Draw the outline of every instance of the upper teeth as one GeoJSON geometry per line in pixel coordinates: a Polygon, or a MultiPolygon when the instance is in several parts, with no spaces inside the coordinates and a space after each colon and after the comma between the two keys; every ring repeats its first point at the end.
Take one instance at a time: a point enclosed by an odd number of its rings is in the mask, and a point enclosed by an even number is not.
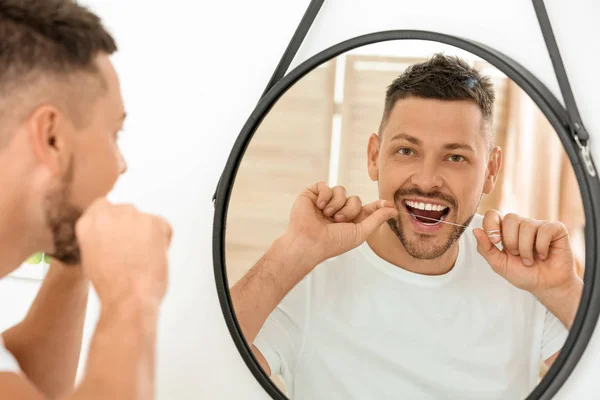
{"type": "Polygon", "coordinates": [[[445,206],[428,203],[410,201],[406,201],[406,205],[407,205],[412,208],[421,209],[419,210],[436,211],[443,211],[447,209],[449,207],[445,206]]]}

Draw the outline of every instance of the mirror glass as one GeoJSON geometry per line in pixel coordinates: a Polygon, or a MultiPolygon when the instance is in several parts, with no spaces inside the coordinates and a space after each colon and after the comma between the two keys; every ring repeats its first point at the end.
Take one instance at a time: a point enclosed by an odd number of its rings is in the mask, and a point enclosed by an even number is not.
{"type": "Polygon", "coordinates": [[[264,371],[289,399],[523,399],[536,387],[561,349],[578,306],[584,270],[584,214],[578,183],[562,144],[544,114],[520,87],[489,63],[465,51],[439,43],[413,40],[379,43],[349,51],[310,71],[282,96],[263,119],[250,142],[237,173],[227,214],[226,271],[235,313],[246,340],[264,371]]]}

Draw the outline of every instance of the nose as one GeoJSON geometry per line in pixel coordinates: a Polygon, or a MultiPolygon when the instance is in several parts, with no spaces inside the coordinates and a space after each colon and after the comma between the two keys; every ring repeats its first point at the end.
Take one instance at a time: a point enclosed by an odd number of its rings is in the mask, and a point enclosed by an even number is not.
{"type": "Polygon", "coordinates": [[[441,187],[443,184],[443,180],[439,173],[439,171],[435,162],[429,162],[425,161],[420,165],[418,170],[412,175],[411,180],[412,184],[417,187],[424,192],[428,192],[441,187]]]}

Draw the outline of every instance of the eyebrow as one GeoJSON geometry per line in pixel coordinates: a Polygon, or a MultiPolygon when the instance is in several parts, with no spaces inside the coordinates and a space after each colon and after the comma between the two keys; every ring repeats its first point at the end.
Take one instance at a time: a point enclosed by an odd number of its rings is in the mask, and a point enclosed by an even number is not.
{"type": "MultiPolygon", "coordinates": [[[[457,142],[455,143],[449,143],[444,145],[442,149],[449,150],[463,150],[473,152],[475,151],[473,147],[466,143],[457,142]]],[[[398,133],[391,138],[391,141],[400,140],[404,140],[409,142],[415,145],[422,145],[422,141],[416,137],[409,135],[405,133],[398,133]]]]}

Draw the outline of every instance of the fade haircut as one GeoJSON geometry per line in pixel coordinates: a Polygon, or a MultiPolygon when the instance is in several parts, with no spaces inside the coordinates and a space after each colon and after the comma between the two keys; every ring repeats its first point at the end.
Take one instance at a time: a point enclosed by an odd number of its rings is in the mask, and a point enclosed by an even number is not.
{"type": "Polygon", "coordinates": [[[482,114],[486,138],[491,149],[494,142],[493,126],[495,93],[493,85],[489,77],[483,75],[465,61],[455,56],[448,56],[438,53],[424,62],[411,65],[387,88],[383,115],[379,130],[379,134],[381,135],[391,112],[397,101],[411,97],[452,101],[468,100],[477,104],[482,114]]]}
{"type": "Polygon", "coordinates": [[[52,103],[68,115],[75,126],[81,128],[85,121],[90,102],[106,90],[106,84],[100,75],[95,62],[96,56],[101,53],[112,54],[117,51],[117,46],[113,38],[104,27],[100,18],[73,0],[0,0],[0,148],[9,141],[16,124],[22,121],[38,106],[45,103],[52,103]]]}

